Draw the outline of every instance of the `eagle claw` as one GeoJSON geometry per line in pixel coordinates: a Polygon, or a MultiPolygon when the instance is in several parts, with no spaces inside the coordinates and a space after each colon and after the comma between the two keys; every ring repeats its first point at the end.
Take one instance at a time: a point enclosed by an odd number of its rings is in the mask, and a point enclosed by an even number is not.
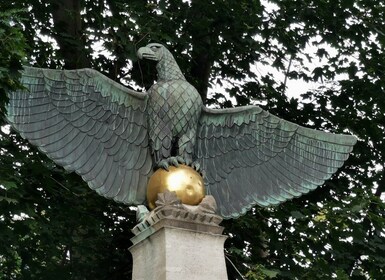
{"type": "Polygon", "coordinates": [[[201,168],[200,169],[200,164],[199,163],[195,161],[196,162],[191,163],[191,165],[190,166],[198,172],[199,172],[201,168]]]}
{"type": "Polygon", "coordinates": [[[180,163],[181,164],[184,164],[185,162],[185,161],[182,156],[177,156],[175,157],[170,157],[162,160],[157,164],[158,168],[161,168],[167,171],[168,171],[170,166],[173,166],[178,167],[180,163]]]}
{"type": "Polygon", "coordinates": [[[163,159],[157,164],[157,168],[161,168],[167,171],[168,171],[170,166],[173,166],[178,167],[180,163],[181,164],[185,164],[191,167],[199,173],[204,178],[205,178],[205,174],[204,170],[202,170],[200,165],[198,161],[191,162],[191,160],[185,160],[183,157],[179,156],[174,156],[176,157],[171,157],[164,159],[163,159]]]}
{"type": "Polygon", "coordinates": [[[202,178],[206,178],[206,173],[202,168],[201,170],[201,166],[199,162],[195,161],[190,164],[188,165],[190,166],[199,173],[202,177],[202,178]]]}

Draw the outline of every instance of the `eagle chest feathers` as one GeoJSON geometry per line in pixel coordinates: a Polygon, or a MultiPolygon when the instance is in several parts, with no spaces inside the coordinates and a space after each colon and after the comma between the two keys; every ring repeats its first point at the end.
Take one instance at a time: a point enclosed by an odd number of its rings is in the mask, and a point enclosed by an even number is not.
{"type": "Polygon", "coordinates": [[[185,135],[192,131],[196,132],[196,127],[201,113],[202,101],[200,96],[196,89],[185,80],[170,80],[168,81],[159,81],[149,89],[149,96],[147,109],[149,134],[151,144],[153,149],[158,150],[163,146],[163,149],[170,150],[173,144],[183,137],[195,137],[195,135],[185,135]]]}

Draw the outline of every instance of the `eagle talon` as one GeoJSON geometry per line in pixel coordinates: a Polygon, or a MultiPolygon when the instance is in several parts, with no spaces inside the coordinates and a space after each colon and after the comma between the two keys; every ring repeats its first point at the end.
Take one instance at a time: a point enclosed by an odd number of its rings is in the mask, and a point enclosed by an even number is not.
{"type": "Polygon", "coordinates": [[[187,158],[185,161],[185,164],[192,167],[192,160],[187,158]]]}
{"type": "Polygon", "coordinates": [[[191,165],[192,169],[193,168],[198,172],[200,172],[200,168],[201,170],[200,165],[198,162],[193,162],[191,165]]]}
{"type": "Polygon", "coordinates": [[[171,157],[167,158],[167,160],[170,166],[171,165],[177,167],[180,165],[178,164],[185,164],[185,161],[183,157],[179,156],[174,156],[176,157],[171,157]]]}
{"type": "Polygon", "coordinates": [[[167,171],[169,170],[169,164],[167,159],[162,159],[164,160],[159,161],[157,165],[158,170],[160,168],[161,168],[167,171]]]}
{"type": "Polygon", "coordinates": [[[184,158],[180,156],[175,156],[177,157],[171,157],[161,160],[157,165],[158,168],[161,168],[166,170],[167,172],[169,168],[171,166],[173,166],[178,167],[180,163],[181,164],[185,164],[185,162],[184,158]]]}
{"type": "Polygon", "coordinates": [[[201,166],[199,162],[195,161],[194,162],[190,162],[185,164],[191,167],[196,171],[203,177],[201,178],[205,178],[206,176],[206,175],[205,171],[201,169],[201,166]]]}
{"type": "Polygon", "coordinates": [[[167,159],[170,166],[171,165],[177,167],[179,166],[179,163],[176,157],[171,157],[167,159]]]}
{"type": "Polygon", "coordinates": [[[206,179],[206,174],[205,170],[200,170],[199,172],[203,179],[206,179]]]}
{"type": "Polygon", "coordinates": [[[177,163],[183,164],[187,164],[187,161],[181,156],[176,156],[175,159],[179,162],[177,163]]]}

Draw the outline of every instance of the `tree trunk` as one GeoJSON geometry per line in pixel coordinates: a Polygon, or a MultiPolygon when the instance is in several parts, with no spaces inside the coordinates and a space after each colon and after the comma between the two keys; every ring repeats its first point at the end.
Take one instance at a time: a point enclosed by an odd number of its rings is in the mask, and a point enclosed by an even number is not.
{"type": "Polygon", "coordinates": [[[193,64],[191,68],[191,75],[196,79],[195,81],[195,85],[202,98],[203,102],[207,99],[207,95],[209,83],[210,73],[212,62],[210,59],[208,52],[201,52],[199,53],[193,53],[193,57],[192,58],[193,64]]]}
{"type": "MultiPolygon", "coordinates": [[[[191,35],[193,40],[192,61],[191,59],[192,64],[190,72],[191,76],[193,79],[192,83],[196,88],[200,94],[202,98],[203,102],[205,102],[207,98],[211,68],[213,65],[214,60],[212,54],[212,48],[216,43],[217,38],[214,34],[213,27],[209,24],[206,29],[198,28],[192,31],[191,35]]],[[[206,1],[193,1],[192,3],[191,12],[194,22],[208,22],[206,19],[205,9],[206,1]]]]}
{"type": "Polygon", "coordinates": [[[66,69],[73,69],[89,67],[90,63],[88,57],[88,53],[85,47],[85,40],[83,39],[81,15],[81,5],[80,0],[52,0],[51,2],[54,27],[54,36],[59,46],[58,54],[64,59],[66,69]]]}

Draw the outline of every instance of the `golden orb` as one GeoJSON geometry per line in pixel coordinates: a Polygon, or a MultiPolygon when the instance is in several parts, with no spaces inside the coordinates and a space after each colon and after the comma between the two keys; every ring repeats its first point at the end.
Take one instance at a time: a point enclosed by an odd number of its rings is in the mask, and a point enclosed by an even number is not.
{"type": "Polygon", "coordinates": [[[198,205],[205,196],[205,190],[203,178],[196,170],[189,166],[180,164],[178,167],[170,166],[168,171],[159,168],[150,178],[147,187],[147,199],[150,209],[154,209],[156,207],[155,202],[158,198],[157,197],[158,193],[166,192],[166,190],[175,191],[177,196],[181,201],[182,203],[190,205],[198,205]]]}

